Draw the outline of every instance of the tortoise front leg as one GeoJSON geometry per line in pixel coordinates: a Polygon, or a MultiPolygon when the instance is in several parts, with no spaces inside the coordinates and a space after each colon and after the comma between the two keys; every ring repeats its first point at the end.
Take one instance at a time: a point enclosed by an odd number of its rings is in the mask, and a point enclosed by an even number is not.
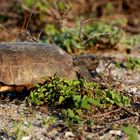
{"type": "Polygon", "coordinates": [[[82,78],[87,82],[92,82],[93,80],[91,73],[88,71],[86,67],[82,66],[78,67],[76,67],[76,71],[77,73],[78,79],[81,78],[82,78]]]}
{"type": "Polygon", "coordinates": [[[5,92],[14,92],[23,93],[21,92],[26,91],[33,87],[33,84],[32,86],[30,85],[24,85],[26,86],[22,85],[0,85],[0,93],[5,92]]]}

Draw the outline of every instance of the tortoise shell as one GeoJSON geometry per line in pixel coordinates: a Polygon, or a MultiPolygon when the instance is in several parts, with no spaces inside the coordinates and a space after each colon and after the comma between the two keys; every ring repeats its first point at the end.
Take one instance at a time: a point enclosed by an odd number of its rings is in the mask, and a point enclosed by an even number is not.
{"type": "Polygon", "coordinates": [[[44,82],[46,77],[50,77],[55,75],[68,79],[77,79],[76,73],[73,66],[73,60],[72,56],[67,53],[63,50],[55,45],[47,45],[42,43],[24,42],[18,42],[14,43],[1,43],[0,46],[0,82],[1,82],[7,85],[22,85],[40,83],[44,82]]]}

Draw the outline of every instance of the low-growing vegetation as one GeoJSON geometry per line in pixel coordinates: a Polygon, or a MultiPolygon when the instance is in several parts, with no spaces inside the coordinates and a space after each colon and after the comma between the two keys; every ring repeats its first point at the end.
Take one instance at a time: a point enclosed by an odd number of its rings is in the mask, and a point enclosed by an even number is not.
{"type": "Polygon", "coordinates": [[[118,107],[124,106],[129,107],[130,105],[130,99],[117,91],[114,90],[102,84],[93,82],[94,83],[88,83],[82,80],[71,80],[73,81],[65,80],[56,77],[48,79],[45,84],[36,86],[35,90],[32,91],[30,95],[27,99],[28,104],[33,105],[37,105],[37,106],[46,104],[52,107],[58,108],[62,108],[62,116],[66,119],[75,123],[80,123],[84,117],[84,114],[88,112],[88,111],[91,113],[95,113],[94,107],[97,108],[103,109],[107,108],[111,106],[120,106],[118,107]]]}
{"type": "Polygon", "coordinates": [[[76,48],[84,49],[88,47],[95,47],[97,43],[98,45],[99,43],[100,48],[104,49],[111,48],[112,46],[112,50],[116,45],[121,45],[125,48],[135,45],[135,43],[137,39],[137,37],[134,38],[127,36],[125,32],[116,26],[113,25],[109,23],[107,23],[100,21],[100,22],[84,25],[82,26],[81,24],[81,27],[77,25],[77,28],[70,28],[64,27],[60,28],[53,24],[47,24],[45,27],[44,32],[46,33],[47,37],[46,37],[41,41],[48,43],[54,43],[58,45],[64,49],[68,52],[71,52],[76,48]]]}
{"type": "Polygon", "coordinates": [[[130,57],[126,60],[128,61],[122,62],[115,62],[116,66],[118,67],[125,68],[129,70],[140,70],[140,58],[134,58],[130,57]]]}
{"type": "Polygon", "coordinates": [[[139,138],[138,137],[138,133],[136,129],[137,128],[135,128],[131,125],[130,124],[127,126],[122,126],[122,128],[123,132],[129,136],[129,140],[138,140],[139,138]]]}

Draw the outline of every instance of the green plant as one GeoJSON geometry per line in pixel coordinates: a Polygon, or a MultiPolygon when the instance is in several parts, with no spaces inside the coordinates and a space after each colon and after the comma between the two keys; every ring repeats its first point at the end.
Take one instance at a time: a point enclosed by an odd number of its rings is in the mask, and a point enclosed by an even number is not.
{"type": "Polygon", "coordinates": [[[60,27],[58,27],[52,24],[53,25],[47,24],[49,25],[46,25],[44,30],[48,37],[48,38],[44,41],[48,43],[55,42],[55,44],[59,45],[61,47],[67,51],[67,52],[71,52],[73,48],[84,48],[84,46],[80,40],[77,36],[76,34],[76,30],[74,28],[70,28],[68,31],[67,28],[61,28],[60,30],[60,27]]]}
{"type": "Polygon", "coordinates": [[[24,0],[23,2],[26,6],[31,7],[35,4],[36,0],[24,0]]]}
{"type": "Polygon", "coordinates": [[[126,62],[126,67],[129,69],[140,69],[140,58],[133,58],[129,57],[127,63],[126,62]]]}
{"type": "Polygon", "coordinates": [[[28,136],[29,135],[32,129],[32,125],[33,126],[30,122],[27,126],[27,123],[25,126],[25,123],[21,121],[19,122],[14,121],[13,123],[12,138],[17,140],[21,140],[23,138],[21,137],[28,136]]]}
{"type": "Polygon", "coordinates": [[[112,105],[123,106],[130,106],[130,102],[129,98],[116,91],[111,89],[107,87],[104,89],[102,88],[102,84],[96,83],[88,83],[82,80],[64,80],[57,77],[56,77],[48,79],[43,85],[37,85],[35,90],[32,91],[27,99],[27,101],[30,105],[34,104],[35,105],[40,105],[47,104],[57,108],[63,108],[62,111],[62,117],[66,119],[73,122],[81,122],[84,115],[87,111],[90,111],[93,106],[95,106],[99,108],[107,108],[107,107],[112,105]]]}
{"type": "Polygon", "coordinates": [[[47,37],[44,41],[48,43],[53,42],[55,43],[67,51],[70,52],[74,49],[72,48],[85,48],[91,46],[95,46],[96,44],[100,44],[101,46],[110,47],[120,44],[124,47],[134,46],[136,38],[131,37],[126,35],[126,33],[118,27],[113,25],[113,23],[109,24],[104,22],[98,22],[96,23],[89,24],[83,25],[81,26],[81,30],[79,34],[79,29],[75,27],[71,28],[63,27],[61,28],[58,26],[51,24],[46,25],[44,30],[47,35],[47,37]]]}
{"type": "MultiPolygon", "coordinates": [[[[46,2],[42,0],[38,1],[34,0],[24,0],[23,3],[25,7],[30,8],[34,6],[35,5],[37,9],[39,9],[40,20],[43,21],[46,19],[45,15],[50,15],[50,17],[52,13],[52,17],[58,24],[53,23],[49,24],[46,24],[44,31],[45,32],[47,36],[42,36],[41,41],[48,43],[52,43],[52,42],[58,45],[64,49],[69,52],[71,52],[76,48],[82,48],[82,49],[87,47],[94,46],[99,43],[102,48],[105,47],[105,48],[112,47],[119,44],[124,47],[128,47],[134,45],[137,37],[133,37],[129,36],[118,26],[122,24],[127,25],[127,21],[122,19],[118,20],[112,20],[108,22],[106,21],[96,21],[92,23],[88,24],[84,24],[84,21],[78,20],[78,23],[76,19],[76,26],[71,28],[68,27],[64,25],[62,26],[63,21],[65,18],[65,13],[66,15],[71,6],[71,2],[54,1],[50,1],[46,2]],[[80,21],[82,23],[79,25],[80,21]]],[[[109,2],[106,6],[107,9],[112,9],[113,5],[109,2]]]]}
{"type": "Polygon", "coordinates": [[[113,7],[112,3],[108,2],[107,2],[105,6],[107,10],[108,9],[109,10],[113,8],[113,7]]]}
{"type": "Polygon", "coordinates": [[[50,116],[48,117],[43,119],[42,121],[44,125],[48,127],[56,123],[56,117],[52,116],[50,116]]]}
{"type": "Polygon", "coordinates": [[[22,140],[20,139],[28,133],[26,132],[23,124],[19,122],[20,123],[14,122],[13,130],[14,128],[13,133],[14,137],[18,140],[22,140]]]}
{"type": "Polygon", "coordinates": [[[138,140],[139,138],[138,137],[138,133],[136,129],[131,125],[127,125],[129,126],[122,126],[122,131],[126,134],[128,135],[129,139],[130,140],[138,140]]]}
{"type": "Polygon", "coordinates": [[[114,64],[118,67],[122,67],[125,68],[129,70],[129,69],[132,70],[137,69],[135,70],[140,70],[140,58],[135,58],[129,57],[126,62],[117,62],[114,64]]]}

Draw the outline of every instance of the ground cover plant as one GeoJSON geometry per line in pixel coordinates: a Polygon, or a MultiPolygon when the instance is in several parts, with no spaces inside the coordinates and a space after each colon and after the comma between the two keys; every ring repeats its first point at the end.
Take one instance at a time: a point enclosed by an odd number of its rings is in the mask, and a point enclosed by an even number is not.
{"type": "Polygon", "coordinates": [[[129,70],[138,70],[139,72],[140,68],[140,58],[133,58],[129,57],[125,62],[116,62],[116,64],[115,62],[116,66],[128,69],[129,70]]]}
{"type": "Polygon", "coordinates": [[[89,113],[95,113],[94,106],[98,108],[103,109],[107,108],[111,106],[117,106],[122,107],[120,106],[130,107],[130,99],[117,91],[114,90],[108,87],[106,87],[99,83],[88,83],[85,81],[81,80],[77,80],[69,81],[54,77],[55,78],[50,78],[45,84],[41,85],[37,85],[35,90],[31,92],[30,96],[27,99],[27,100],[29,104],[40,105],[47,104],[56,108],[60,107],[63,108],[61,113],[62,113],[67,120],[77,123],[81,121],[82,121],[82,115],[83,115],[89,111],[91,112],[89,113]]]}
{"type": "Polygon", "coordinates": [[[137,44],[136,43],[138,37],[135,37],[135,39],[132,37],[127,36],[125,32],[117,27],[118,26],[114,26],[111,24],[100,21],[100,22],[84,25],[82,26],[80,32],[79,30],[80,26],[76,28],[76,27],[71,28],[63,27],[61,29],[55,25],[51,24],[46,25],[44,30],[47,36],[46,39],[44,37],[45,42],[48,43],[54,43],[58,45],[70,53],[74,50],[73,49],[79,48],[80,49],[86,49],[89,47],[93,47],[93,48],[97,45],[95,44],[99,44],[100,48],[104,49],[108,49],[108,48],[112,49],[120,45],[124,47],[124,48],[128,48],[133,46],[137,44]]]}

